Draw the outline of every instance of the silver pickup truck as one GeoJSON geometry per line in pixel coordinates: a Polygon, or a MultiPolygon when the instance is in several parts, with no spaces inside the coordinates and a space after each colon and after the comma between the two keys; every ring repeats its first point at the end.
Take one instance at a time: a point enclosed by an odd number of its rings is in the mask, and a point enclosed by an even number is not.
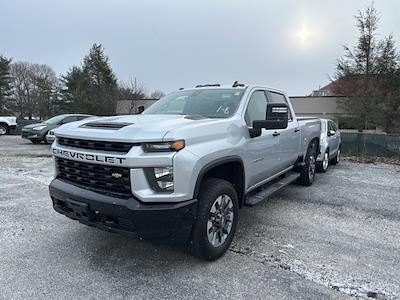
{"type": "Polygon", "coordinates": [[[206,85],[176,91],[164,97],[140,115],[118,116],[87,120],[64,125],[55,130],[56,139],[52,146],[56,167],[56,176],[49,186],[54,210],[82,223],[113,232],[148,239],[165,239],[185,241],[194,255],[209,260],[216,259],[225,253],[233,239],[239,216],[239,209],[244,206],[253,206],[273,193],[295,181],[306,186],[311,185],[314,179],[319,146],[321,124],[319,119],[298,119],[286,94],[279,90],[262,86],[236,84],[232,86],[206,85]]]}

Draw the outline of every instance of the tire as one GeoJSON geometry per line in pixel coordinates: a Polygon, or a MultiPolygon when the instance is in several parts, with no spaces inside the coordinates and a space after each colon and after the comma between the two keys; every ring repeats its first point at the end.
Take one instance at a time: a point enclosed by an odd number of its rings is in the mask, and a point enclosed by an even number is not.
{"type": "Polygon", "coordinates": [[[341,148],[340,146],[335,156],[330,162],[332,165],[338,165],[340,161],[341,149],[341,148]]]}
{"type": "Polygon", "coordinates": [[[39,144],[43,141],[39,140],[31,140],[32,143],[37,144],[39,144]]]}
{"type": "Polygon", "coordinates": [[[0,126],[0,136],[3,135],[4,135],[8,134],[9,130],[9,128],[7,124],[1,123],[0,126]]]}
{"type": "Polygon", "coordinates": [[[304,162],[305,162],[304,166],[301,168],[300,175],[298,182],[299,183],[304,186],[310,186],[313,182],[315,177],[316,169],[317,144],[313,143],[309,145],[304,162]]]}
{"type": "Polygon", "coordinates": [[[238,215],[238,200],[236,192],[232,184],[225,180],[214,178],[206,178],[201,186],[199,197],[198,212],[192,231],[190,250],[193,255],[205,260],[215,260],[222,256],[228,249],[233,239],[237,225],[238,215]],[[225,207],[225,209],[221,209],[221,205],[225,207]]]}
{"type": "Polygon", "coordinates": [[[330,161],[329,156],[329,150],[327,150],[324,154],[324,156],[323,161],[319,162],[319,160],[316,165],[318,173],[319,172],[324,173],[328,171],[330,161]]]}

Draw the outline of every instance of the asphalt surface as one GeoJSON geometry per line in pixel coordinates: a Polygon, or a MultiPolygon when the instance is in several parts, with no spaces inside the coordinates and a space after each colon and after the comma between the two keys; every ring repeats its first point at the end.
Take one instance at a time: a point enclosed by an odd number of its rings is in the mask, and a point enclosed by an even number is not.
{"type": "Polygon", "coordinates": [[[47,188],[54,172],[49,145],[34,145],[16,136],[0,136],[0,299],[81,299],[85,298],[142,299],[332,299],[362,298],[400,299],[400,167],[382,164],[366,165],[344,162],[332,168],[325,174],[318,174],[312,187],[292,186],[254,207],[241,209],[237,234],[229,251],[219,260],[211,263],[198,260],[175,247],[131,239],[82,225],[53,211],[47,188]]]}

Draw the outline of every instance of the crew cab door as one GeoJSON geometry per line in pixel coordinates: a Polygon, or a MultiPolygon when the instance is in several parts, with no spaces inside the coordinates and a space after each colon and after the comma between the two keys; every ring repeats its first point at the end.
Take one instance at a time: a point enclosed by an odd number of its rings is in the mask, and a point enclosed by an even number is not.
{"type": "MultiPolygon", "coordinates": [[[[301,142],[301,132],[297,121],[293,117],[290,109],[289,108],[288,124],[287,128],[283,129],[275,130],[279,135],[279,144],[278,148],[279,156],[279,172],[293,165],[297,159],[299,155],[301,142]]],[[[269,103],[284,103],[290,107],[285,95],[274,91],[268,91],[267,94],[269,103]]]]}
{"type": "MultiPolygon", "coordinates": [[[[248,189],[264,181],[269,177],[275,174],[279,165],[278,156],[279,135],[274,134],[276,130],[270,130],[262,129],[261,135],[253,138],[249,136],[247,138],[247,148],[245,152],[245,163],[248,167],[246,171],[248,175],[248,189]]],[[[248,128],[251,128],[254,120],[266,120],[266,114],[267,100],[266,91],[262,90],[256,90],[251,93],[245,114],[245,121],[248,128]]]]}

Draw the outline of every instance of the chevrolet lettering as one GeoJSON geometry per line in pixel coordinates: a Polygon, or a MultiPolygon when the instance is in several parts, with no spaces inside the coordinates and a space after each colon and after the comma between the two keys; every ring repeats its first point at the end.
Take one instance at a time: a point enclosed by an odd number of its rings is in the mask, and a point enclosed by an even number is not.
{"type": "Polygon", "coordinates": [[[70,158],[78,160],[82,160],[92,162],[97,162],[111,164],[121,164],[127,159],[125,158],[117,157],[91,154],[81,153],[68,150],[59,149],[54,147],[52,149],[54,156],[59,157],[63,157],[70,158]]]}

